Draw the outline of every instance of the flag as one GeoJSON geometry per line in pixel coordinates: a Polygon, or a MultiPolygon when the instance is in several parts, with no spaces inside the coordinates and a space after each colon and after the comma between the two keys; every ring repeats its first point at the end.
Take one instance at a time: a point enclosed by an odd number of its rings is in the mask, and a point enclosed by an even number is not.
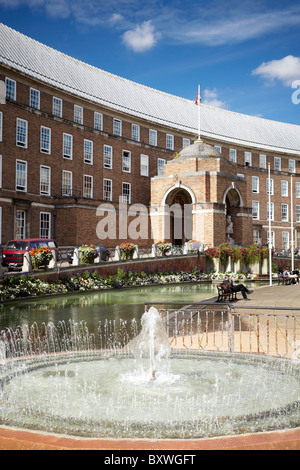
{"type": "Polygon", "coordinates": [[[195,103],[197,106],[199,105],[201,100],[200,93],[200,86],[199,86],[197,95],[195,103]]]}

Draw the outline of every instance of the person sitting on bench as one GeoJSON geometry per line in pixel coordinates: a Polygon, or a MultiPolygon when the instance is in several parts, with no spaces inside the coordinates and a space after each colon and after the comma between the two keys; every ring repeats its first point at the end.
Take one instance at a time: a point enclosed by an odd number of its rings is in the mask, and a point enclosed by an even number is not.
{"type": "Polygon", "coordinates": [[[234,285],[232,279],[232,277],[228,275],[226,275],[222,284],[222,286],[225,292],[227,291],[225,290],[231,289],[232,292],[241,292],[244,300],[251,300],[246,296],[250,294],[254,291],[248,289],[242,284],[234,285]]]}

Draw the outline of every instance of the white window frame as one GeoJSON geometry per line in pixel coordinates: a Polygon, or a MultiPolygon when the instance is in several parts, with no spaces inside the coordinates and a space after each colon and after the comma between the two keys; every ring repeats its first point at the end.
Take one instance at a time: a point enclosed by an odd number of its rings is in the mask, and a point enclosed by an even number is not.
{"type": "Polygon", "coordinates": [[[157,131],[152,129],[149,129],[149,145],[153,146],[157,146],[157,131]]]}
{"type": "Polygon", "coordinates": [[[122,136],[122,120],[115,118],[113,120],[113,134],[117,136],[122,136]]]}
{"type": "Polygon", "coordinates": [[[16,101],[16,81],[7,77],[5,78],[6,92],[6,98],[11,100],[16,101]]]}
{"type": "Polygon", "coordinates": [[[296,222],[299,223],[300,221],[300,205],[296,205],[296,222]]]}
{"type": "Polygon", "coordinates": [[[40,238],[45,239],[50,239],[51,237],[51,213],[49,212],[40,212],[40,238]]]}
{"type": "Polygon", "coordinates": [[[74,122],[78,124],[83,125],[83,107],[78,105],[74,104],[74,122]]]}
{"type": "Polygon", "coordinates": [[[166,164],[166,160],[161,158],[158,158],[157,161],[157,175],[159,176],[163,176],[163,168],[166,164]]]}
{"type": "Polygon", "coordinates": [[[235,163],[237,162],[237,150],[235,149],[230,148],[229,151],[229,161],[235,163]]]}
{"type": "Polygon", "coordinates": [[[19,147],[23,148],[27,148],[28,146],[28,121],[20,118],[17,118],[16,123],[16,145],[19,147]]]}
{"type": "Polygon", "coordinates": [[[122,153],[122,172],[129,173],[131,173],[131,152],[127,150],[123,150],[122,153]]]}
{"type": "Polygon", "coordinates": [[[0,188],[2,188],[2,156],[0,153],[0,188]]]}
{"type": "Polygon", "coordinates": [[[174,135],[170,134],[166,134],[166,149],[168,150],[172,150],[173,152],[174,148],[174,135]]]}
{"type": "Polygon", "coordinates": [[[58,98],[54,96],[53,95],[52,104],[52,114],[57,117],[62,117],[62,110],[63,104],[62,99],[58,98]]]}
{"type": "Polygon", "coordinates": [[[289,232],[287,231],[283,231],[282,234],[282,250],[283,250],[287,251],[289,248],[289,232]]]}
{"type": "Polygon", "coordinates": [[[260,245],[261,244],[260,231],[256,229],[254,229],[253,232],[253,243],[256,244],[260,245]]]}
{"type": "Polygon", "coordinates": [[[50,196],[51,194],[51,167],[43,165],[41,165],[40,168],[40,194],[43,195],[50,196]],[[45,174],[47,174],[47,181],[43,179],[45,174]]]}
{"type": "Polygon", "coordinates": [[[244,157],[245,165],[247,165],[251,167],[252,165],[252,152],[246,151],[244,153],[244,157]]]}
{"type": "Polygon", "coordinates": [[[138,142],[140,141],[140,126],[136,124],[132,124],[132,140],[138,142]]]}
{"type": "Polygon", "coordinates": [[[71,160],[73,159],[73,135],[65,133],[63,133],[63,158],[71,160]]]}
{"type": "Polygon", "coordinates": [[[289,205],[286,203],[282,203],[281,206],[281,221],[284,222],[288,222],[289,220],[289,205]]]}
{"type": "Polygon", "coordinates": [[[51,128],[45,127],[46,126],[41,126],[40,131],[40,152],[43,153],[51,155],[51,128]]]}
{"type": "Polygon", "coordinates": [[[260,216],[259,211],[260,213],[259,208],[259,201],[252,201],[252,220],[259,220],[260,216]]]}
{"type": "Polygon", "coordinates": [[[259,154],[259,168],[264,169],[268,168],[267,167],[267,158],[266,154],[259,154]]]}
{"type": "Polygon", "coordinates": [[[131,184],[127,182],[122,182],[122,200],[123,204],[131,204],[131,184]]]}
{"type": "Polygon", "coordinates": [[[113,149],[111,146],[105,145],[104,144],[103,157],[103,164],[104,168],[108,169],[112,169],[113,167],[113,149]]]}
{"type": "Polygon", "coordinates": [[[222,151],[222,147],[218,145],[214,145],[214,147],[221,155],[222,151]]]}
{"type": "Polygon", "coordinates": [[[93,197],[93,176],[84,174],[83,177],[83,197],[92,199],[93,197]]]}
{"type": "Polygon", "coordinates": [[[266,180],[266,194],[269,195],[269,191],[270,191],[270,195],[274,195],[274,182],[273,178],[270,178],[270,182],[268,177],[266,180]]]}
{"type": "Polygon", "coordinates": [[[86,139],[84,139],[84,163],[86,164],[93,165],[93,141],[86,139]]]}
{"type": "Polygon", "coordinates": [[[2,208],[0,205],[0,244],[2,244],[2,208]]]}
{"type": "Polygon", "coordinates": [[[281,171],[281,158],[279,157],[274,157],[274,171],[281,171]]]}
{"type": "Polygon", "coordinates": [[[149,156],[144,154],[141,154],[140,157],[140,172],[141,176],[148,177],[149,175],[149,156]]]}
{"type": "Polygon", "coordinates": [[[25,239],[26,237],[26,215],[27,215],[25,210],[17,209],[16,212],[16,238],[19,239],[25,239]]]}
{"type": "Polygon", "coordinates": [[[63,170],[62,173],[62,196],[70,196],[72,195],[73,187],[73,175],[72,171],[67,170],[63,170]],[[68,181],[67,179],[66,177],[68,177],[68,181]]]}
{"type": "Polygon", "coordinates": [[[295,185],[295,192],[296,198],[300,198],[300,182],[296,182],[295,185]]]}
{"type": "Polygon", "coordinates": [[[18,160],[20,159],[16,160],[16,191],[27,192],[27,162],[22,160],[18,160]],[[18,165],[22,165],[23,169],[18,169],[18,165]],[[20,183],[24,181],[24,184],[20,184],[20,183]]]}
{"type": "Polygon", "coordinates": [[[104,178],[103,181],[103,200],[106,201],[112,201],[112,191],[113,183],[111,179],[104,178]],[[110,188],[108,191],[108,187],[110,188]]]}
{"type": "Polygon", "coordinates": [[[281,196],[284,197],[288,197],[288,181],[286,180],[281,180],[281,196]]]}
{"type": "Polygon", "coordinates": [[[3,138],[3,114],[4,113],[0,112],[0,142],[2,142],[3,138]]]}
{"type": "Polygon", "coordinates": [[[293,159],[289,159],[289,173],[295,173],[296,171],[296,161],[293,159]]]}
{"type": "Polygon", "coordinates": [[[39,110],[40,108],[40,91],[36,89],[31,87],[30,90],[30,107],[39,110]]]}
{"type": "Polygon", "coordinates": [[[94,112],[94,129],[101,131],[103,131],[103,114],[98,112],[94,112]]]}
{"type": "Polygon", "coordinates": [[[259,194],[259,177],[257,176],[252,176],[252,193],[259,194]]]}
{"type": "Polygon", "coordinates": [[[186,147],[190,146],[190,139],[188,138],[183,138],[182,143],[182,148],[186,148],[186,147]]]}
{"type": "MultiPolygon", "coordinates": [[[[275,248],[275,233],[272,229],[271,231],[271,244],[272,248],[275,248]]],[[[268,229],[267,234],[267,244],[269,244],[270,233],[268,229]]]]}

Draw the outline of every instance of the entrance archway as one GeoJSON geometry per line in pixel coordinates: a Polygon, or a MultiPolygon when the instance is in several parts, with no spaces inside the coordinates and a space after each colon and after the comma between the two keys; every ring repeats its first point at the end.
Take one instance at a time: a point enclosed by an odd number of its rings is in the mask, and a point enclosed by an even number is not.
{"type": "Polygon", "coordinates": [[[192,215],[192,198],[188,191],[180,187],[174,189],[167,195],[165,203],[168,208],[169,222],[169,234],[169,238],[173,245],[182,245],[188,240],[192,239],[193,228],[192,215]]]}

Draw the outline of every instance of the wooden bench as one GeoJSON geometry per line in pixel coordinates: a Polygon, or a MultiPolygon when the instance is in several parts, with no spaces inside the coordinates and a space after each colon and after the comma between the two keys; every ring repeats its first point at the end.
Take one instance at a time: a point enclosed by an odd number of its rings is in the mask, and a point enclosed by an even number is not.
{"type": "Polygon", "coordinates": [[[293,282],[294,280],[295,279],[287,276],[281,276],[283,275],[279,276],[278,277],[278,285],[291,285],[293,282]]]}
{"type": "Polygon", "coordinates": [[[217,285],[218,297],[217,302],[225,301],[229,301],[232,302],[237,301],[236,292],[230,291],[228,293],[227,289],[226,292],[221,284],[219,285],[217,285]]]}

